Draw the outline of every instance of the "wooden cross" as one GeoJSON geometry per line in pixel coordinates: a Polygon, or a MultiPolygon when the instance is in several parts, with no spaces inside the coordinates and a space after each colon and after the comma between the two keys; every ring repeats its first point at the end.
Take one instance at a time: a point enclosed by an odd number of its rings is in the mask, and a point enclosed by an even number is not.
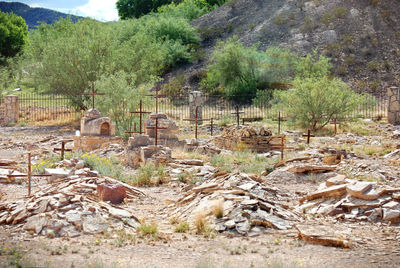
{"type": "Polygon", "coordinates": [[[313,135],[311,135],[311,131],[309,130],[308,129],[307,134],[304,134],[301,136],[306,137],[307,137],[307,144],[311,143],[310,142],[310,137],[316,137],[313,135]]]}
{"type": "Polygon", "coordinates": [[[91,93],[86,93],[82,95],[88,95],[92,96],[92,109],[96,108],[95,107],[95,96],[98,95],[105,95],[105,93],[96,93],[94,87],[94,82],[92,82],[91,93]]]}
{"type": "Polygon", "coordinates": [[[156,93],[154,94],[145,95],[148,96],[155,98],[156,108],[156,113],[158,113],[158,99],[160,98],[164,98],[168,96],[169,95],[160,95],[159,93],[160,89],[159,91],[159,86],[157,83],[156,88],[156,93]]]}
{"type": "Polygon", "coordinates": [[[156,117],[155,120],[155,125],[156,126],[152,127],[147,126],[146,129],[154,129],[155,131],[155,146],[159,145],[158,144],[158,130],[164,129],[168,129],[166,128],[162,128],[158,126],[158,117],[156,117]]]}
{"type": "Polygon", "coordinates": [[[131,112],[129,113],[134,114],[139,114],[139,131],[136,131],[136,125],[134,128],[135,130],[133,131],[128,131],[124,133],[136,133],[143,134],[144,132],[143,127],[142,129],[143,121],[143,115],[146,114],[150,114],[150,112],[144,111],[143,112],[143,107],[142,100],[140,100],[139,109],[139,111],[131,112]]]}
{"type": "Polygon", "coordinates": [[[31,194],[31,178],[34,177],[49,177],[53,175],[42,174],[38,175],[33,175],[31,169],[31,153],[28,153],[28,174],[24,175],[7,175],[8,178],[27,178],[28,180],[28,195],[30,198],[31,194]]]}
{"type": "Polygon", "coordinates": [[[198,135],[198,123],[204,121],[208,121],[211,119],[199,119],[198,116],[198,106],[196,106],[195,111],[195,119],[182,119],[185,121],[190,121],[195,122],[195,139],[197,139],[198,135]]]}
{"type": "Polygon", "coordinates": [[[240,114],[244,114],[244,113],[243,111],[239,111],[239,107],[237,104],[235,107],[235,112],[231,113],[232,114],[236,115],[237,122],[237,126],[241,125],[240,124],[240,114]]]}
{"type": "Polygon", "coordinates": [[[64,160],[64,153],[65,151],[69,152],[73,150],[71,149],[67,149],[66,150],[65,145],[67,142],[71,142],[73,140],[63,140],[61,144],[61,148],[54,148],[53,151],[56,152],[61,151],[61,160],[64,160]]]}
{"type": "Polygon", "coordinates": [[[341,123],[339,122],[338,122],[336,117],[335,115],[333,122],[330,123],[334,125],[334,130],[336,136],[337,133],[337,125],[341,123]]]}
{"type": "Polygon", "coordinates": [[[284,148],[285,150],[284,141],[284,136],[282,136],[281,139],[281,147],[280,145],[281,153],[281,160],[285,159],[284,158],[284,148]]]}

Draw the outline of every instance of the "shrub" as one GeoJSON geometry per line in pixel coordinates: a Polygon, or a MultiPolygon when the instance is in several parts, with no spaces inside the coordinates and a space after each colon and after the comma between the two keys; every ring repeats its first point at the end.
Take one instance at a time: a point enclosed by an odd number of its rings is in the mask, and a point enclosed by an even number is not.
{"type": "Polygon", "coordinates": [[[301,32],[303,33],[307,33],[312,31],[316,28],[316,24],[315,23],[312,19],[313,18],[307,17],[304,18],[304,23],[300,29],[301,32]]]}
{"type": "Polygon", "coordinates": [[[219,42],[214,52],[211,57],[211,64],[207,67],[206,76],[201,82],[202,88],[215,93],[223,94],[228,98],[232,99],[238,102],[250,102],[256,95],[257,89],[271,88],[274,83],[287,81],[294,72],[294,64],[296,57],[289,51],[274,47],[270,48],[264,52],[257,50],[255,46],[249,47],[245,47],[235,37],[223,42],[219,42]]]}
{"type": "Polygon", "coordinates": [[[332,13],[333,13],[336,18],[344,18],[347,14],[347,9],[344,7],[337,7],[335,8],[334,8],[332,13]]]}
{"type": "Polygon", "coordinates": [[[214,216],[218,219],[222,218],[224,215],[224,203],[223,201],[219,201],[218,204],[217,204],[214,206],[212,211],[214,216]]]}
{"type": "Polygon", "coordinates": [[[158,8],[158,12],[167,14],[170,16],[177,17],[181,17],[186,19],[189,21],[191,21],[205,14],[210,11],[210,7],[209,6],[205,1],[199,0],[185,0],[178,4],[177,4],[173,2],[171,4],[162,6],[163,7],[158,8]]]}
{"type": "Polygon", "coordinates": [[[366,101],[364,97],[354,92],[343,82],[339,79],[335,78],[332,79],[326,76],[316,77],[296,78],[293,83],[293,89],[285,92],[276,92],[276,96],[280,101],[282,106],[285,107],[288,116],[303,127],[309,128],[314,131],[322,128],[330,122],[335,116],[341,120],[345,120],[346,116],[350,114],[362,103],[366,101]]]}
{"type": "Polygon", "coordinates": [[[261,108],[263,107],[267,107],[273,95],[273,91],[271,90],[257,90],[256,92],[256,96],[253,100],[253,104],[257,107],[261,108]]]}
{"type": "Polygon", "coordinates": [[[158,227],[156,223],[146,224],[144,221],[137,229],[137,230],[142,237],[145,237],[158,238],[158,227]]]}

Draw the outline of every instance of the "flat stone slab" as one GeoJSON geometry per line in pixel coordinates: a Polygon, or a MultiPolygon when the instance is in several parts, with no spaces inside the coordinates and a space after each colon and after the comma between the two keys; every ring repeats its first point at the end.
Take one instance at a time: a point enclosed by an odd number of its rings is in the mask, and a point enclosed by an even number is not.
{"type": "Polygon", "coordinates": [[[376,183],[372,182],[368,182],[362,181],[364,182],[357,182],[353,184],[348,184],[346,190],[349,194],[353,196],[358,198],[363,199],[364,193],[365,193],[371,189],[372,189],[375,184],[376,186],[376,183]]]}
{"type": "Polygon", "coordinates": [[[310,243],[328,246],[347,248],[350,248],[350,243],[347,239],[340,238],[329,228],[325,226],[313,226],[304,225],[300,226],[295,226],[298,232],[298,238],[310,243]]]}
{"type": "Polygon", "coordinates": [[[338,174],[337,176],[330,178],[325,182],[326,186],[328,187],[336,185],[344,184],[346,183],[345,179],[346,181],[346,176],[344,175],[338,174]]]}
{"type": "Polygon", "coordinates": [[[64,178],[69,176],[70,173],[71,172],[62,168],[50,169],[52,168],[45,168],[45,174],[50,175],[52,175],[52,178],[56,179],[59,178],[64,178]]]}
{"type": "Polygon", "coordinates": [[[304,201],[308,201],[324,197],[324,198],[331,197],[336,197],[344,195],[346,192],[346,190],[347,184],[340,184],[342,185],[337,185],[315,192],[300,199],[300,203],[303,203],[304,201]]]}

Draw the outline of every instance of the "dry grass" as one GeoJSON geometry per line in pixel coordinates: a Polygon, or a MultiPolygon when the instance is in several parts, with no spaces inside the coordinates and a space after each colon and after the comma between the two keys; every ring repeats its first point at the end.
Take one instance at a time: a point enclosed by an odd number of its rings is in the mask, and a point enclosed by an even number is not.
{"type": "Polygon", "coordinates": [[[204,214],[202,213],[200,213],[196,215],[195,222],[194,222],[197,235],[198,234],[202,234],[206,232],[207,228],[206,218],[204,214]]]}
{"type": "Polygon", "coordinates": [[[214,216],[218,219],[223,217],[224,215],[224,203],[222,200],[220,201],[213,207],[212,212],[214,216]]]}

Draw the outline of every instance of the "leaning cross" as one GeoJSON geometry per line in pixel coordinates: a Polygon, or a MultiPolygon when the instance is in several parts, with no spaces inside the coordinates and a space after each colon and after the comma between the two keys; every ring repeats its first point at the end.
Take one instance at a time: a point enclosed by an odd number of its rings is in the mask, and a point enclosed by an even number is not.
{"type": "Polygon", "coordinates": [[[155,131],[155,146],[159,145],[158,144],[158,130],[166,129],[168,129],[164,127],[164,128],[158,126],[158,117],[156,117],[155,120],[155,126],[151,127],[147,126],[146,129],[154,129],[155,131]]]}
{"type": "Polygon", "coordinates": [[[304,134],[301,136],[306,137],[307,137],[307,144],[311,143],[310,142],[310,137],[316,137],[313,135],[311,135],[311,131],[309,130],[308,129],[307,134],[304,134]]]}
{"type": "Polygon", "coordinates": [[[48,174],[33,175],[31,169],[31,153],[28,153],[28,174],[26,175],[7,175],[8,178],[27,178],[28,180],[28,195],[30,198],[31,194],[31,178],[34,177],[48,177],[53,176],[48,174]]]}
{"type": "MultiPolygon", "coordinates": [[[[196,106],[195,111],[195,118],[193,119],[182,119],[185,121],[190,121],[195,122],[195,139],[197,139],[198,135],[198,123],[204,121],[208,121],[211,119],[199,119],[198,116],[198,106],[196,106]]],[[[212,126],[211,127],[212,129],[212,126]]]]}
{"type": "Polygon", "coordinates": [[[237,104],[235,107],[235,112],[231,113],[232,114],[236,115],[237,122],[237,126],[241,125],[240,124],[240,114],[244,114],[244,113],[243,111],[239,111],[239,107],[237,104]]]}
{"type": "Polygon", "coordinates": [[[95,96],[98,95],[105,95],[105,93],[96,93],[95,90],[94,86],[94,82],[92,82],[91,93],[86,93],[82,95],[88,95],[92,96],[92,109],[96,108],[95,107],[95,96]]]}
{"type": "Polygon", "coordinates": [[[169,95],[160,95],[159,93],[160,89],[159,91],[159,86],[157,83],[156,88],[156,93],[154,94],[145,95],[148,96],[155,98],[156,108],[156,113],[158,113],[158,99],[160,98],[164,98],[168,96],[169,95]]]}
{"type": "Polygon", "coordinates": [[[336,117],[335,115],[333,122],[330,123],[334,125],[334,130],[336,136],[337,133],[337,125],[341,123],[339,122],[338,122],[336,117]]]}
{"type": "Polygon", "coordinates": [[[71,149],[66,149],[65,146],[66,143],[69,142],[74,141],[72,140],[63,140],[61,144],[61,148],[54,148],[53,151],[56,152],[60,151],[61,153],[61,160],[64,160],[64,152],[67,152],[65,151],[69,152],[73,150],[71,149]]]}

